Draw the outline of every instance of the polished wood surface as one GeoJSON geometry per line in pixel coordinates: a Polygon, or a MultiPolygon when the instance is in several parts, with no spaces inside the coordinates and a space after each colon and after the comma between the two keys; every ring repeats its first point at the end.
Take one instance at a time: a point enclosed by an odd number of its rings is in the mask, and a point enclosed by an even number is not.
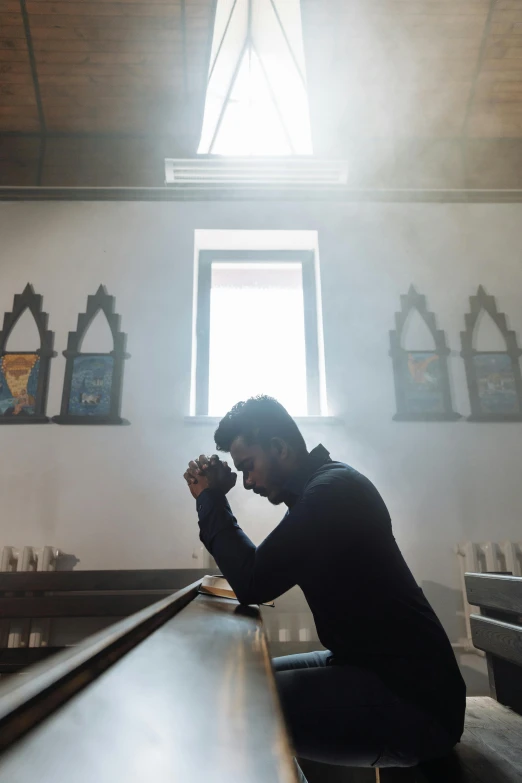
{"type": "Polygon", "coordinates": [[[522,667],[522,627],[518,627],[512,624],[489,618],[471,614],[470,620],[473,643],[477,648],[510,661],[522,667]]]}
{"type": "Polygon", "coordinates": [[[198,580],[208,573],[208,569],[126,569],[118,570],[33,572],[0,572],[0,602],[2,594],[11,593],[83,592],[108,591],[176,590],[198,580]]]}
{"type": "MultiPolygon", "coordinates": [[[[156,570],[143,570],[31,572],[0,573],[0,620],[4,620],[3,644],[7,644],[6,626],[9,629],[9,621],[14,621],[25,631],[19,646],[11,648],[0,647],[0,675],[22,670],[33,663],[52,655],[49,647],[28,648],[33,620],[62,618],[63,622],[68,622],[69,632],[65,645],[75,644],[90,633],[82,629],[83,623],[78,618],[104,618],[107,625],[108,619],[126,617],[199,580],[207,573],[208,569],[170,569],[156,570]]],[[[54,636],[49,643],[56,644],[54,636]]],[[[58,646],[64,646],[63,641],[59,641],[58,646]]]]}
{"type": "Polygon", "coordinates": [[[522,577],[496,575],[490,574],[466,574],[465,579],[468,600],[470,604],[484,608],[516,613],[522,615],[522,577]]]}
{"type": "MultiPolygon", "coordinates": [[[[25,783],[34,779],[36,769],[42,783],[74,779],[75,783],[154,782],[212,783],[296,783],[295,770],[277,700],[266,642],[257,609],[241,607],[234,601],[198,595],[173,618],[162,624],[40,724],[0,756],[0,783],[25,783]]],[[[15,692],[31,686],[32,680],[23,674],[23,686],[10,686],[15,692]]],[[[0,688],[0,708],[9,695],[0,688]]],[[[39,677],[44,676],[46,664],[41,664],[39,677]]]]}
{"type": "Polygon", "coordinates": [[[164,596],[173,592],[169,591],[157,591],[136,595],[123,594],[117,595],[64,595],[37,597],[0,598],[0,619],[76,617],[123,617],[134,613],[152,604],[164,596]]]}
{"type": "Polygon", "coordinates": [[[72,572],[17,572],[0,574],[0,619],[76,617],[123,617],[134,613],[179,589],[203,577],[206,569],[166,569],[159,570],[84,571],[72,572]]]}
{"type": "Polygon", "coordinates": [[[0,648],[0,674],[10,674],[18,672],[30,666],[40,662],[62,651],[65,647],[44,646],[40,647],[11,647],[0,648]]]}
{"type": "Polygon", "coordinates": [[[0,750],[7,747],[60,705],[65,702],[90,683],[151,633],[179,612],[198,594],[199,581],[174,594],[90,637],[76,647],[66,650],[49,660],[36,665],[27,672],[0,685],[0,750]]]}

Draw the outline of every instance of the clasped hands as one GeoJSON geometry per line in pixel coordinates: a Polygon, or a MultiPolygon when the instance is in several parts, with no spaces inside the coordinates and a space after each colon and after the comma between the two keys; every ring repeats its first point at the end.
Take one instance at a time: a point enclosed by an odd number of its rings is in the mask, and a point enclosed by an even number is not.
{"type": "Polygon", "coordinates": [[[231,468],[226,461],[221,461],[217,454],[210,457],[201,454],[198,459],[190,460],[188,468],[184,474],[184,478],[193,497],[196,498],[206,489],[218,489],[222,491],[226,494],[235,486],[237,479],[237,473],[232,472],[231,468]]]}

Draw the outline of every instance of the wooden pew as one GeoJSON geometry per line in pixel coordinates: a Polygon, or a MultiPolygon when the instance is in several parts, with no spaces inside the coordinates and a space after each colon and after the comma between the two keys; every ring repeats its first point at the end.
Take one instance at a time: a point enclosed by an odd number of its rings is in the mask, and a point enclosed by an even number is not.
{"type": "Polygon", "coordinates": [[[50,620],[75,621],[76,628],[72,636],[75,644],[93,631],[82,632],[82,622],[87,618],[105,618],[105,622],[97,622],[98,628],[111,624],[115,619],[128,616],[175,592],[205,575],[206,569],[168,569],[160,570],[78,571],[48,572],[0,572],[0,622],[4,627],[4,637],[9,626],[16,622],[23,631],[24,639],[20,646],[8,648],[7,641],[0,642],[0,675],[16,672],[59,651],[61,647],[44,646],[30,647],[28,643],[31,624],[50,620]]]}
{"type": "MultiPolygon", "coordinates": [[[[466,728],[462,741],[450,758],[422,765],[416,770],[400,770],[384,769],[375,771],[376,779],[384,783],[408,783],[514,783],[522,780],[522,718],[508,707],[521,711],[519,702],[522,667],[522,579],[495,575],[470,574],[466,576],[470,604],[481,606],[481,614],[471,616],[474,644],[487,652],[493,698],[468,698],[466,728]]],[[[55,598],[81,598],[83,603],[75,605],[74,613],[80,610],[93,593],[89,588],[95,587],[102,596],[120,601],[117,605],[120,612],[126,600],[142,592],[148,603],[157,597],[157,590],[169,593],[180,580],[179,572],[145,572],[76,572],[68,573],[0,575],[0,594],[4,590],[4,597],[0,599],[0,614],[3,600],[25,600],[29,598],[49,601],[55,598]],[[34,595],[28,596],[26,590],[13,590],[14,581],[4,581],[6,577],[20,577],[17,587],[31,575],[34,595]],[[66,592],[74,584],[75,590],[66,592]],[[54,590],[44,590],[51,585],[54,590]],[[114,588],[121,594],[115,595],[114,588]]],[[[204,630],[213,644],[215,640],[215,622],[206,626],[201,623],[208,613],[205,604],[222,619],[234,608],[234,619],[254,619],[249,609],[239,608],[236,603],[204,598],[193,593],[188,605],[183,604],[185,643],[195,634],[200,641],[204,630]]],[[[66,692],[70,699],[70,677],[81,682],[90,681],[92,670],[97,678],[105,666],[105,659],[94,656],[86,669],[65,670],[66,692]]],[[[33,670],[37,672],[52,669],[55,661],[62,664],[82,651],[91,641],[58,656],[33,670]]],[[[232,667],[225,677],[230,694],[236,684],[239,693],[243,693],[244,686],[236,668],[232,667]]],[[[367,780],[366,771],[361,771],[361,777],[353,770],[346,770],[346,781],[367,780]]],[[[5,716],[0,709],[0,738],[6,736],[5,716]]],[[[119,660],[119,646],[107,653],[107,661],[119,660]]],[[[53,684],[50,690],[46,685],[45,691],[52,694],[53,704],[61,703],[53,684]]],[[[253,639],[259,637],[258,617],[249,632],[253,639]]],[[[4,612],[19,611],[19,604],[5,603],[4,612]]],[[[217,713],[213,718],[213,730],[217,731],[221,725],[217,713]]],[[[100,638],[112,638],[113,628],[99,634],[100,638]]],[[[178,596],[183,602],[186,590],[165,601],[175,601],[178,596]]],[[[4,783],[2,776],[4,755],[0,759],[0,783],[4,783]]],[[[270,669],[265,639],[263,653],[270,669]]],[[[36,715],[31,697],[31,708],[27,714],[36,715]]],[[[141,611],[140,616],[154,609],[150,607],[141,611]]],[[[134,639],[127,651],[138,643],[134,639]]],[[[322,772],[321,783],[328,779],[322,772]]],[[[26,681],[24,674],[16,679],[26,681]]],[[[268,677],[273,692],[271,673],[268,677]]],[[[178,650],[182,635],[178,634],[178,650]]],[[[198,698],[202,690],[195,688],[198,698]]],[[[243,652],[235,658],[245,658],[243,652]]],[[[147,666],[142,658],[142,670],[147,666]]],[[[67,613],[72,606],[66,603],[67,613]]],[[[12,777],[17,781],[25,778],[12,777]]],[[[236,720],[235,727],[241,730],[236,720]]]]}
{"type": "Polygon", "coordinates": [[[266,641],[258,609],[239,606],[235,601],[198,595],[198,582],[134,615],[0,685],[0,783],[32,783],[36,775],[41,783],[73,780],[77,783],[132,783],[174,781],[186,783],[297,783],[295,767],[280,710],[266,641]]]}
{"type": "Polygon", "coordinates": [[[522,715],[522,577],[485,574],[466,574],[466,584],[469,603],[480,607],[480,615],[471,615],[470,621],[474,646],[486,652],[490,689],[493,698],[522,715]]]}

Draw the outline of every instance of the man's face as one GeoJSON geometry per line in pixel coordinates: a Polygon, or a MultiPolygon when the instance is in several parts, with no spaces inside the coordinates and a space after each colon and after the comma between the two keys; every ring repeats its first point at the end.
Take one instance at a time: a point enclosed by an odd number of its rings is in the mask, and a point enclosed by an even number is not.
{"type": "Polygon", "coordinates": [[[265,497],[274,505],[278,505],[284,501],[284,493],[283,489],[286,478],[286,473],[284,469],[284,460],[279,449],[274,446],[266,450],[258,444],[248,445],[240,435],[232,442],[230,452],[237,471],[243,473],[243,484],[246,489],[253,490],[255,494],[265,497]]]}

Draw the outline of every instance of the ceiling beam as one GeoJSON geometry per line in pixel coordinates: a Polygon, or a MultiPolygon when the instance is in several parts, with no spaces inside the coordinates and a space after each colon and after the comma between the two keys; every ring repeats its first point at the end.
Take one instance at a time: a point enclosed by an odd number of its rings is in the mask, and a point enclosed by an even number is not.
{"type": "Polygon", "coordinates": [[[29,17],[26,5],[26,0],[20,0],[20,6],[29,58],[31,74],[41,133],[46,133],[46,125],[38,77],[36,62],[34,52],[30,27],[29,17]]]}
{"type": "Polygon", "coordinates": [[[30,27],[29,17],[26,5],[26,0],[20,0],[20,7],[23,23],[28,53],[30,65],[32,81],[40,128],[40,145],[37,172],[37,185],[42,185],[42,177],[45,158],[46,142],[45,138],[46,130],[46,125],[37,70],[37,68],[30,27]]]}
{"type": "Polygon", "coordinates": [[[480,47],[475,68],[473,74],[468,99],[465,110],[461,135],[466,138],[468,131],[468,125],[474,103],[477,90],[479,76],[482,70],[483,63],[486,50],[487,42],[491,27],[493,14],[496,4],[496,0],[490,0],[488,14],[484,26],[480,47]]]}

